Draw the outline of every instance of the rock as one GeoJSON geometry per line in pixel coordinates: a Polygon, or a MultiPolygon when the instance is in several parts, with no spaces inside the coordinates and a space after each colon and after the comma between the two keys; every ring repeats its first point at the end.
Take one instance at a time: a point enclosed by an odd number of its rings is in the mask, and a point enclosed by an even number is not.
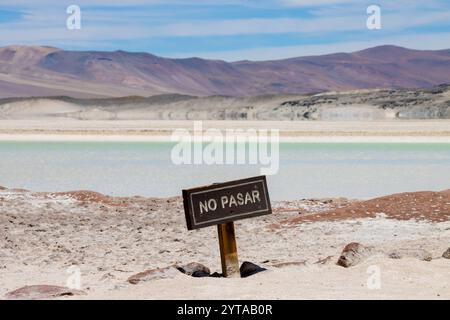
{"type": "Polygon", "coordinates": [[[341,254],[339,260],[338,258],[337,264],[343,267],[347,267],[354,266],[358,264],[367,258],[370,253],[371,249],[359,243],[353,242],[346,245],[341,254]]]}
{"type": "Polygon", "coordinates": [[[100,281],[105,281],[113,279],[117,279],[117,277],[111,273],[107,272],[109,273],[105,273],[100,279],[100,281]]]}
{"type": "Polygon", "coordinates": [[[25,286],[10,292],[6,293],[5,296],[8,299],[25,299],[29,300],[42,299],[48,299],[66,296],[83,295],[87,294],[83,291],[71,289],[66,287],[49,285],[33,285],[29,286],[25,286]]]}
{"type": "Polygon", "coordinates": [[[388,253],[388,257],[394,259],[401,259],[406,257],[415,258],[416,258],[423,261],[431,261],[432,259],[432,254],[429,252],[423,249],[412,249],[400,248],[402,249],[397,249],[393,250],[388,253]]]}
{"type": "Polygon", "coordinates": [[[250,262],[244,261],[246,262],[243,262],[240,268],[240,274],[242,278],[244,278],[266,270],[268,270],[250,262]]]}
{"type": "Polygon", "coordinates": [[[450,248],[448,248],[442,255],[443,258],[450,259],[450,248]]]}
{"type": "Polygon", "coordinates": [[[175,267],[171,266],[163,268],[150,269],[134,275],[130,276],[127,280],[129,283],[133,284],[137,284],[141,282],[145,282],[148,281],[168,278],[172,278],[176,277],[179,273],[179,272],[175,267]]]}
{"type": "Polygon", "coordinates": [[[273,266],[277,268],[280,268],[294,266],[305,266],[307,262],[308,261],[304,260],[302,261],[287,262],[277,263],[273,265],[273,266]]]}
{"type": "Polygon", "coordinates": [[[210,275],[210,273],[207,273],[203,271],[196,271],[190,276],[195,277],[209,277],[210,275]]]}
{"type": "Polygon", "coordinates": [[[400,253],[398,251],[394,250],[395,251],[391,251],[388,255],[389,258],[394,259],[401,259],[402,257],[400,253]]]}
{"type": "Polygon", "coordinates": [[[207,267],[199,263],[193,262],[192,262],[185,265],[175,267],[181,272],[187,275],[195,277],[209,276],[210,274],[210,269],[207,267]]]}
{"type": "Polygon", "coordinates": [[[213,273],[209,276],[212,277],[218,278],[223,277],[223,274],[216,272],[213,273]]]}

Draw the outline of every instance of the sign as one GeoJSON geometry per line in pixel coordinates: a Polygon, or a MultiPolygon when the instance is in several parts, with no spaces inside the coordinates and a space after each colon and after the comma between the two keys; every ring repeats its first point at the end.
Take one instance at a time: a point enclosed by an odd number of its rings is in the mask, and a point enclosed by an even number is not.
{"type": "Polygon", "coordinates": [[[240,273],[235,233],[234,222],[236,220],[270,214],[272,213],[265,175],[256,177],[221,183],[185,190],[183,190],[183,197],[185,214],[188,228],[190,230],[216,225],[218,230],[219,247],[220,251],[223,277],[238,277],[240,273]]]}
{"type": "Polygon", "coordinates": [[[224,224],[232,221],[264,215],[272,213],[265,175],[256,177],[221,183],[185,190],[183,192],[184,207],[188,229],[191,230],[215,225],[224,224]]]}

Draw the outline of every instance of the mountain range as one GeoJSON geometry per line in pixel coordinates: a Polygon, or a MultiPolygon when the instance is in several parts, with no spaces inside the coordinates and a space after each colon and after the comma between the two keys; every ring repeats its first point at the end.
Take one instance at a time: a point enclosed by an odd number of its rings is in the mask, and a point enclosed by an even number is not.
{"type": "Polygon", "coordinates": [[[358,89],[385,88],[426,88],[445,83],[450,83],[450,50],[430,51],[414,50],[388,45],[371,48],[351,53],[339,53],[317,56],[311,56],[269,61],[245,61],[229,62],[196,58],[174,59],[160,57],[147,53],[133,53],[122,51],[107,52],[93,51],[69,51],[47,46],[14,46],[0,47],[0,98],[40,96],[69,96],[79,98],[114,97],[135,95],[146,96],[169,93],[174,93],[199,96],[224,95],[229,96],[251,96],[273,94],[299,94],[358,89]]]}

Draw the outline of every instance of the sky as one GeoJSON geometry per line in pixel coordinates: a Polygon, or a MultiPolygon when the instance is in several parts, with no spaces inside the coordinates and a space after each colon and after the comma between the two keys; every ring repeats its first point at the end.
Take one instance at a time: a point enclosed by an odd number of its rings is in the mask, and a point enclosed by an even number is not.
{"type": "Polygon", "coordinates": [[[91,50],[147,52],[161,56],[178,58],[195,57],[232,61],[243,60],[266,60],[341,52],[349,52],[379,45],[391,44],[416,49],[450,49],[450,0],[380,0],[376,1],[356,0],[186,0],[109,0],[20,0],[8,1],[0,0],[0,46],[16,44],[47,45],[69,50],[91,50]],[[81,10],[81,29],[69,30],[66,23],[70,16],[66,9],[71,5],[77,5],[81,10]],[[368,29],[366,22],[370,15],[366,9],[371,5],[377,5],[380,9],[381,29],[368,29]]]}

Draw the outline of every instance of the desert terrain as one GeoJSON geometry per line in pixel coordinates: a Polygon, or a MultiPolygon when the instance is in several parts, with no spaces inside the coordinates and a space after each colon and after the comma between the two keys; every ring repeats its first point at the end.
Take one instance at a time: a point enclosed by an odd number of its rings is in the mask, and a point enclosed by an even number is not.
{"type": "Polygon", "coordinates": [[[330,91],[316,94],[290,95],[282,94],[245,97],[215,96],[204,97],[174,94],[168,94],[149,96],[132,96],[117,98],[80,99],[63,96],[0,99],[0,120],[40,120],[41,122],[77,120],[90,121],[110,121],[199,120],[213,120],[277,121],[288,120],[305,121],[309,120],[332,121],[379,121],[402,120],[435,120],[450,119],[450,85],[441,85],[430,88],[416,89],[371,89],[334,92],[330,91]]]}
{"type": "MultiPolygon", "coordinates": [[[[216,227],[187,232],[181,198],[110,197],[91,190],[53,193],[23,190],[0,186],[0,298],[5,299],[408,299],[450,299],[450,220],[450,191],[402,193],[369,200],[330,198],[274,202],[272,215],[235,222],[240,262],[252,262],[257,273],[245,278],[222,278],[216,227]],[[81,286],[67,288],[75,270],[80,276],[81,286]]],[[[144,53],[66,51],[50,47],[11,46],[0,50],[0,140],[19,141],[168,141],[175,128],[193,130],[194,121],[202,120],[203,129],[278,129],[282,141],[331,142],[450,142],[450,103],[449,50],[420,51],[388,46],[369,49],[353,53],[257,62],[241,61],[232,63],[197,59],[167,59],[144,53]]]]}
{"type": "Polygon", "coordinates": [[[363,201],[342,198],[330,199],[307,199],[273,203],[274,214],[235,222],[240,262],[248,261],[268,270],[244,278],[207,277],[208,273],[221,273],[216,227],[211,227],[189,232],[186,228],[181,197],[163,199],[138,197],[116,198],[89,191],[46,193],[0,188],[0,256],[0,295],[2,299],[58,298],[63,299],[346,299],[450,299],[450,259],[450,199],[450,191],[404,193],[363,201]],[[356,257],[350,266],[345,267],[337,264],[344,247],[353,242],[359,243],[361,249],[348,259],[356,257]],[[74,266],[80,271],[81,287],[76,289],[65,288],[74,266]],[[378,272],[379,286],[370,287],[374,270],[378,272]],[[196,270],[201,270],[204,277],[188,275],[196,270]],[[174,265],[187,273],[179,272],[174,265]]]}
{"type": "Polygon", "coordinates": [[[223,132],[227,129],[277,129],[283,141],[320,141],[343,142],[349,141],[416,142],[448,142],[450,135],[450,86],[442,85],[428,89],[356,90],[344,92],[331,92],[308,95],[281,95],[246,97],[232,97],[220,96],[200,97],[180,95],[160,95],[149,97],[133,97],[90,99],[80,99],[65,97],[10,98],[0,100],[0,140],[82,140],[141,141],[169,140],[175,129],[185,129],[192,132],[194,128],[194,121],[202,121],[203,130],[218,129],[223,132]]]}

